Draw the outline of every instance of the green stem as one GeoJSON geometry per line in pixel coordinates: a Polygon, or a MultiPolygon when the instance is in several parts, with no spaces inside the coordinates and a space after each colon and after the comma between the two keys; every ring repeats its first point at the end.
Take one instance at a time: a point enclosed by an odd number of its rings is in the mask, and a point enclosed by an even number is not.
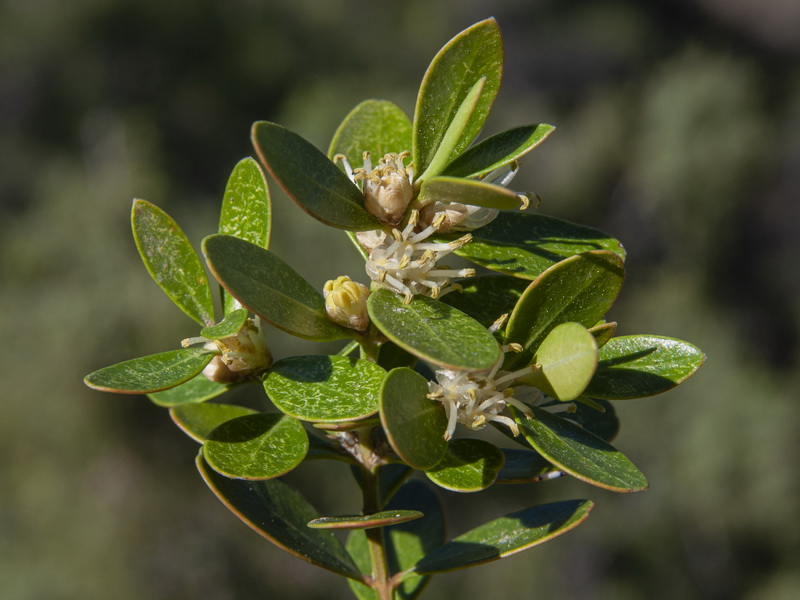
{"type": "MultiPolygon", "coordinates": [[[[394,589],[389,571],[385,548],[385,541],[382,527],[365,529],[370,552],[372,567],[372,585],[381,600],[391,600],[394,596],[394,589]]],[[[362,466],[362,478],[364,507],[363,514],[372,514],[382,510],[382,505],[380,499],[377,468],[371,469],[362,466]]]]}

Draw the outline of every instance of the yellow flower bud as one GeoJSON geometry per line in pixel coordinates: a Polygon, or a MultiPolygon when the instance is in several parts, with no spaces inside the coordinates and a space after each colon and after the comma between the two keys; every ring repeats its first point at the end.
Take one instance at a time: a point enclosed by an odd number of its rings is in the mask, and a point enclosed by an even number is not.
{"type": "Polygon", "coordinates": [[[367,298],[369,294],[369,288],[363,284],[353,281],[347,276],[341,276],[336,279],[327,281],[324,286],[323,291],[325,299],[326,311],[330,319],[340,325],[360,331],[365,331],[369,323],[369,319],[367,311],[367,298]]]}

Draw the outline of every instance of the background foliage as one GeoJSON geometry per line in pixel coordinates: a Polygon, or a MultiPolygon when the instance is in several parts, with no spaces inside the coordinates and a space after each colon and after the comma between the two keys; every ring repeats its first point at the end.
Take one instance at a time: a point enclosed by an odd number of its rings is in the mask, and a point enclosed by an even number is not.
{"type": "MultiPolygon", "coordinates": [[[[7,344],[0,370],[4,390],[0,405],[0,590],[4,598],[231,599],[278,593],[282,599],[349,597],[340,581],[268,546],[220,506],[193,470],[195,445],[170,424],[164,412],[141,398],[98,395],[82,386],[82,374],[125,358],[167,350],[195,330],[150,281],[135,251],[128,222],[131,197],[143,197],[170,211],[195,243],[213,228],[227,175],[240,158],[250,154],[248,127],[258,118],[279,121],[324,149],[341,118],[364,97],[390,98],[411,112],[416,89],[431,55],[456,32],[489,14],[498,18],[507,44],[506,80],[486,129],[493,132],[536,119],[559,128],[524,164],[515,186],[540,193],[547,213],[607,230],[626,244],[628,282],[611,316],[621,317],[620,334],[647,330],[691,340],[711,357],[697,377],[666,397],[619,407],[624,429],[617,443],[648,475],[653,485],[645,495],[620,496],[561,480],[531,488],[491,490],[483,494],[491,515],[479,515],[474,502],[456,502],[448,518],[455,535],[490,517],[535,503],[589,494],[599,506],[580,530],[513,559],[434,579],[430,593],[490,598],[500,587],[529,598],[786,599],[800,595],[800,493],[797,395],[800,329],[798,249],[800,214],[800,10],[794,2],[776,0],[526,1],[368,3],[355,0],[312,1],[1,0],[0,16],[0,331],[7,344]]],[[[343,260],[351,260],[350,275],[361,279],[359,261],[345,237],[302,215],[275,187],[274,250],[294,266],[316,264],[318,271],[302,273],[319,288],[343,260]]],[[[353,511],[354,489],[343,466],[319,507],[328,513],[353,511]]],[[[311,344],[272,332],[277,357],[311,351],[311,344]]],[[[303,490],[320,485],[312,464],[290,477],[303,490]]]]}

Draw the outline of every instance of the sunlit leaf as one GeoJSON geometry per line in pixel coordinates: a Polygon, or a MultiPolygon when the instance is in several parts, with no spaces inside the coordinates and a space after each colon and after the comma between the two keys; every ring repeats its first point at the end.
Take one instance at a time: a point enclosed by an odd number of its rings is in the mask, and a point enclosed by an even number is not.
{"type": "Polygon", "coordinates": [[[253,124],[252,135],[253,143],[262,161],[272,176],[289,196],[306,212],[323,223],[337,228],[356,231],[380,229],[382,224],[364,208],[362,191],[319,150],[297,134],[275,123],[260,121],[253,124]]]}
{"type": "Polygon", "coordinates": [[[570,401],[582,394],[594,374],[598,363],[598,351],[594,337],[587,329],[578,323],[571,322],[561,324],[552,329],[537,350],[534,360],[539,367],[527,380],[546,394],[560,401],[570,401]]]}
{"type": "Polygon", "coordinates": [[[247,319],[248,312],[244,309],[237,309],[228,313],[224,319],[219,323],[215,325],[203,328],[200,335],[210,340],[217,340],[236,335],[241,329],[247,319]]]}
{"type": "Polygon", "coordinates": [[[540,144],[556,128],[546,124],[538,124],[521,126],[496,134],[471,147],[446,166],[442,174],[454,177],[477,177],[485,175],[518,159],[540,144]]]}
{"type": "Polygon", "coordinates": [[[585,392],[590,397],[613,399],[627,399],[649,396],[664,392],[680,384],[697,371],[706,359],[704,353],[690,343],[667,337],[647,335],[636,335],[613,338],[600,349],[597,372],[585,392]]]}
{"type": "Polygon", "coordinates": [[[174,220],[161,209],[144,200],[134,200],[131,219],[134,239],[142,259],[151,276],[173,302],[191,318],[202,325],[211,325],[214,321],[214,307],[207,275],[200,260],[186,236],[174,220]]]}
{"type": "Polygon", "coordinates": [[[213,358],[214,353],[200,349],[189,348],[175,350],[125,361],[98,370],[86,376],[83,380],[87,386],[102,391],[131,394],[146,394],[163,390],[180,385],[198,375],[213,358]]]}
{"type": "Polygon", "coordinates": [[[226,422],[238,417],[258,413],[255,410],[237,405],[214,403],[201,403],[197,404],[187,404],[170,409],[170,415],[174,423],[190,437],[199,442],[203,443],[214,429],[226,422]]]}
{"type": "Polygon", "coordinates": [[[309,521],[308,527],[319,529],[330,529],[343,530],[366,529],[394,525],[421,518],[423,513],[411,510],[387,510],[367,515],[349,515],[343,516],[321,517],[309,521]]]}
{"type": "Polygon", "coordinates": [[[203,239],[203,250],[212,273],[226,289],[246,308],[277,327],[294,335],[312,340],[327,341],[348,337],[353,333],[333,323],[327,316],[322,294],[275,254],[243,240],[231,236],[213,235],[203,239]]]}
{"type": "Polygon", "coordinates": [[[249,414],[224,422],[208,434],[203,449],[205,459],[214,470],[227,477],[253,480],[268,479],[280,476],[296,467],[305,457],[309,448],[308,436],[299,421],[288,416],[276,414],[249,414]]]}
{"type": "Polygon", "coordinates": [[[411,122],[403,110],[390,101],[370,99],[360,103],[347,115],[334,134],[328,153],[330,159],[339,154],[345,155],[353,168],[362,166],[364,152],[369,152],[374,165],[387,153],[398,153],[411,150],[411,122]]]}
{"type": "Polygon", "coordinates": [[[235,383],[220,383],[212,381],[203,375],[198,375],[193,378],[179,385],[163,391],[148,394],[148,398],[155,404],[161,406],[168,407],[192,403],[201,403],[216,397],[226,392],[236,385],[235,383]]]}
{"type": "Polygon", "coordinates": [[[483,440],[463,438],[452,440],[448,443],[447,450],[441,461],[434,467],[426,471],[427,477],[439,486],[453,491],[464,492],[476,492],[487,488],[493,484],[504,463],[504,453],[496,446],[483,440]]]}
{"type": "Polygon", "coordinates": [[[426,205],[436,202],[456,202],[464,204],[500,209],[519,209],[521,202],[515,192],[506,188],[477,180],[440,176],[436,176],[426,180],[422,184],[418,198],[419,203],[426,205]]]}

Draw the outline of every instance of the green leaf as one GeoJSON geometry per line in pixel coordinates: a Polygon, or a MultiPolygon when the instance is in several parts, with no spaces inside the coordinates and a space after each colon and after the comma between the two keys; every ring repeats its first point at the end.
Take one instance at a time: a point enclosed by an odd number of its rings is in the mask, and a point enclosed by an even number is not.
{"type": "Polygon", "coordinates": [[[667,337],[647,335],[636,335],[614,338],[600,349],[597,372],[586,390],[586,396],[610,399],[629,399],[655,395],[671,389],[684,381],[698,370],[705,360],[705,354],[693,345],[687,342],[667,337]]]}
{"type": "Polygon", "coordinates": [[[545,458],[557,467],[586,482],[615,492],[633,492],[645,490],[648,485],[646,478],[627,457],[605,441],[572,422],[554,415],[547,411],[537,407],[530,407],[535,417],[529,420],[521,416],[515,409],[511,409],[525,439],[545,458]]]}
{"type": "Polygon", "coordinates": [[[218,383],[210,380],[206,377],[202,375],[198,375],[193,378],[175,387],[159,392],[148,394],[148,398],[156,405],[164,407],[170,407],[184,404],[195,403],[200,403],[216,397],[226,392],[237,385],[233,383],[218,383]]]}
{"type": "Polygon", "coordinates": [[[277,124],[261,121],[253,124],[252,135],[253,143],[262,161],[272,176],[289,196],[307,213],[321,222],[337,228],[356,231],[380,229],[383,225],[363,207],[363,192],[318,149],[295,133],[277,124]]]}
{"type": "Polygon", "coordinates": [[[332,529],[343,530],[366,529],[381,527],[398,524],[421,518],[423,513],[412,510],[386,510],[366,515],[352,515],[329,517],[320,517],[309,521],[308,527],[319,529],[332,529]]]}
{"type": "Polygon", "coordinates": [[[226,315],[224,319],[219,323],[215,325],[203,328],[201,331],[201,336],[210,340],[219,340],[236,335],[241,329],[247,320],[248,312],[244,309],[236,309],[226,315]]]}
{"type": "Polygon", "coordinates": [[[441,461],[434,467],[426,471],[426,476],[437,485],[446,489],[459,492],[476,492],[490,487],[495,481],[504,463],[504,453],[495,445],[479,439],[464,439],[450,440],[445,454],[441,461]]]}
{"type": "MultiPolygon", "coordinates": [[[[271,200],[265,176],[258,164],[253,158],[248,157],[240,161],[235,167],[229,178],[224,194],[219,223],[219,233],[240,238],[264,248],[268,248],[271,231],[271,200]]],[[[224,296],[224,313],[228,314],[237,308],[235,301],[227,292],[224,296]]]]}
{"type": "MultiPolygon", "coordinates": [[[[612,403],[605,400],[579,398],[575,403],[576,412],[560,413],[562,417],[579,424],[586,430],[606,441],[610,442],[615,439],[619,431],[620,423],[612,403]]],[[[550,405],[542,405],[543,408],[550,405]]]]}
{"type": "Polygon", "coordinates": [[[205,459],[212,468],[226,477],[253,480],[269,479],[282,475],[295,468],[306,456],[309,445],[308,436],[300,422],[288,416],[273,414],[252,414],[235,418],[223,423],[208,434],[203,449],[205,459]]]}
{"type": "Polygon", "coordinates": [[[463,31],[446,44],[434,58],[427,70],[421,85],[415,108],[412,153],[416,172],[422,174],[428,169],[449,127],[468,94],[482,77],[487,77],[479,99],[449,158],[463,152],[482,128],[497,94],[502,77],[503,45],[499,29],[495,20],[491,18],[480,22],[463,31]]]}
{"type": "Polygon", "coordinates": [[[521,126],[496,134],[484,140],[467,150],[446,166],[442,174],[454,177],[480,177],[517,160],[541,143],[556,128],[546,124],[538,124],[521,126]]]}
{"type": "Polygon", "coordinates": [[[424,470],[434,466],[443,458],[447,445],[443,437],[447,426],[447,420],[443,409],[440,404],[432,401],[427,397],[428,387],[426,379],[410,369],[402,367],[390,371],[384,380],[381,390],[380,418],[390,444],[400,458],[413,467],[424,470]]]}
{"type": "Polygon", "coordinates": [[[334,134],[327,156],[332,160],[338,154],[345,155],[353,168],[363,166],[363,152],[369,152],[374,164],[388,153],[400,153],[411,149],[411,122],[402,109],[390,101],[370,99],[360,103],[347,115],[334,134]]]}
{"type": "MultiPolygon", "coordinates": [[[[445,538],[444,524],[445,520],[441,503],[434,491],[423,481],[413,480],[407,482],[387,505],[386,510],[402,509],[419,511],[425,514],[422,518],[389,527],[383,530],[386,544],[387,561],[390,573],[394,574],[407,571],[422,557],[441,545],[445,538]]],[[[364,574],[371,574],[370,550],[364,530],[354,530],[348,537],[346,548],[364,574]]],[[[420,594],[429,577],[411,572],[404,576],[396,593],[397,599],[412,600],[420,594]]],[[[358,598],[378,599],[373,590],[355,581],[348,580],[358,598]]]]}
{"type": "Polygon", "coordinates": [[[258,533],[280,548],[312,564],[345,576],[361,580],[363,577],[342,544],[331,531],[310,529],[305,525],[311,520],[319,516],[317,512],[298,491],[282,481],[274,480],[253,482],[226,478],[208,467],[201,454],[197,460],[197,467],[206,483],[215,495],[239,518],[258,533]]]}
{"type": "Polygon", "coordinates": [[[391,341],[419,358],[448,368],[477,371],[490,369],[501,358],[500,348],[493,336],[480,323],[458,310],[437,300],[417,295],[410,304],[405,304],[402,296],[385,289],[379,289],[370,294],[368,301],[368,309],[371,320],[391,341]]]}
{"type": "Polygon", "coordinates": [[[102,391],[131,394],[146,394],[163,390],[180,385],[198,375],[213,358],[214,353],[206,350],[190,348],[169,351],[125,361],[98,370],[86,376],[83,381],[89,387],[102,391]]]}
{"type": "Polygon", "coordinates": [[[386,373],[384,369],[370,361],[338,356],[313,355],[284,358],[275,363],[264,379],[264,387],[274,405],[284,413],[299,419],[315,422],[335,422],[362,419],[377,412],[382,381],[386,373]]]}
{"type": "Polygon", "coordinates": [[[588,329],[595,337],[598,347],[599,348],[606,344],[613,336],[617,328],[617,322],[603,322],[588,329]]]}
{"type": "Polygon", "coordinates": [[[556,263],[534,280],[523,294],[512,313],[507,326],[505,343],[519,343],[523,348],[523,352],[509,355],[507,367],[529,364],[533,355],[545,339],[557,325],[569,322],[577,322],[588,328],[596,324],[609,310],[621,290],[624,278],[624,262],[618,255],[607,251],[593,251],[574,256],[556,263]]]}
{"type": "Polygon", "coordinates": [[[561,324],[552,329],[537,350],[534,360],[539,367],[527,380],[546,394],[560,401],[571,401],[581,395],[594,375],[598,361],[598,351],[594,337],[587,329],[578,323],[571,322],[561,324]]]}
{"type": "Polygon", "coordinates": [[[203,403],[199,404],[188,404],[174,407],[170,411],[170,415],[174,423],[190,437],[198,442],[203,443],[214,429],[226,422],[238,417],[258,413],[255,410],[237,405],[212,403],[203,403]]]}
{"type": "Polygon", "coordinates": [[[419,573],[435,573],[456,570],[494,561],[514,554],[545,542],[574,528],[586,519],[594,504],[588,500],[572,500],[542,505],[525,509],[486,523],[454,539],[426,556],[417,563],[415,570],[419,573]]]}
{"type": "Polygon", "coordinates": [[[447,294],[441,301],[456,308],[476,320],[485,327],[489,327],[502,315],[511,313],[522,294],[529,285],[529,281],[505,275],[491,274],[453,280],[464,289],[460,292],[447,294]]]}
{"type": "Polygon", "coordinates": [[[487,78],[482,77],[472,86],[453,117],[442,137],[440,144],[428,165],[426,170],[417,177],[418,182],[439,174],[457,153],[456,149],[481,96],[487,78]]]}
{"type": "Polygon", "coordinates": [[[531,450],[502,448],[505,460],[504,464],[497,476],[496,483],[501,484],[509,484],[532,483],[554,479],[564,474],[546,460],[537,452],[531,450]]]}
{"type": "Polygon", "coordinates": [[[454,251],[460,256],[489,269],[524,279],[534,279],[552,265],[571,256],[593,250],[608,250],[624,258],[625,251],[617,240],[597,230],[552,217],[514,212],[502,212],[490,223],[472,232],[473,241],[454,251]]]}
{"type": "Polygon", "coordinates": [[[437,201],[446,202],[458,202],[464,204],[507,210],[520,208],[521,202],[516,193],[504,187],[480,181],[453,177],[437,176],[426,180],[422,184],[417,202],[421,205],[428,205],[437,201]]]}
{"type": "Polygon", "coordinates": [[[161,209],[144,200],[134,200],[131,219],[135,242],[144,263],[151,276],[173,302],[191,318],[202,325],[209,325],[214,323],[214,307],[207,275],[200,260],[186,236],[174,220],[161,209]]]}
{"type": "Polygon", "coordinates": [[[327,316],[323,296],[301,276],[275,254],[243,240],[229,236],[213,235],[203,239],[203,250],[212,273],[226,289],[246,308],[277,327],[299,337],[320,341],[328,341],[349,337],[352,333],[332,322],[327,316]]]}

